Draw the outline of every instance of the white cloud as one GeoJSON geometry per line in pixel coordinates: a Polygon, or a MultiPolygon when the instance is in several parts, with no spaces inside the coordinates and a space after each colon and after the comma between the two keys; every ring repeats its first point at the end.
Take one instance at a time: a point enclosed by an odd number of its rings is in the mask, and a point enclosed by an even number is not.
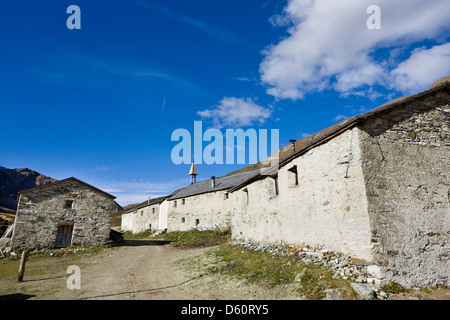
{"type": "Polygon", "coordinates": [[[421,89],[430,85],[437,80],[446,76],[450,75],[450,43],[445,43],[447,44],[435,46],[429,49],[419,48],[413,51],[409,59],[399,64],[392,72],[393,78],[392,86],[406,93],[414,93],[421,89]]]}
{"type": "Polygon", "coordinates": [[[332,119],[332,121],[337,122],[339,122],[340,121],[348,118],[348,116],[343,115],[339,114],[341,115],[338,115],[332,119]]]}
{"type": "MultiPolygon", "coordinates": [[[[261,81],[268,86],[267,92],[279,99],[289,98],[294,100],[303,98],[305,94],[330,88],[344,94],[366,94],[367,88],[376,85],[380,85],[402,91],[416,90],[419,85],[422,90],[425,81],[410,85],[401,79],[410,77],[414,80],[421,75],[403,69],[412,66],[407,64],[401,67],[402,61],[398,61],[400,49],[407,50],[416,42],[428,39],[445,39],[444,34],[449,31],[450,2],[446,0],[378,0],[377,4],[381,9],[381,30],[368,30],[366,22],[370,15],[366,13],[366,8],[374,2],[370,0],[290,0],[281,15],[270,20],[282,26],[288,26],[288,36],[276,44],[268,47],[264,52],[265,57],[260,66],[261,81]],[[373,57],[377,49],[394,50],[386,57],[373,57]],[[396,76],[398,81],[391,82],[391,76],[396,76]],[[398,68],[394,74],[390,73],[398,68]]],[[[427,85],[439,79],[440,75],[431,71],[427,76],[427,85]]],[[[425,70],[430,66],[434,68],[435,62],[427,59],[419,59],[425,64],[420,68],[425,70]]],[[[433,57],[442,61],[446,56],[436,50],[433,57]]],[[[450,73],[448,68],[442,72],[450,73]]],[[[372,90],[371,98],[376,96],[372,90]]],[[[428,57],[432,57],[428,51],[428,57]]]]}
{"type": "Polygon", "coordinates": [[[261,106],[257,104],[250,98],[242,99],[244,98],[228,97],[224,97],[219,104],[203,111],[198,111],[197,114],[204,118],[211,119],[214,126],[219,129],[226,126],[233,127],[241,127],[250,126],[256,123],[261,125],[272,115],[272,110],[261,106]]]}

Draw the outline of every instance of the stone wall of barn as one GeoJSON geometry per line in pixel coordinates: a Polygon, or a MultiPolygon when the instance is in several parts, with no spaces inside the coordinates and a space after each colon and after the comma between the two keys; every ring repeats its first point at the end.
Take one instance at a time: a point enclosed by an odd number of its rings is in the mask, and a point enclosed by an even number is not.
{"type": "Polygon", "coordinates": [[[374,257],[386,281],[396,281],[405,286],[423,286],[450,285],[450,279],[450,123],[449,92],[441,91],[429,97],[424,96],[396,109],[368,120],[360,128],[360,138],[362,165],[372,233],[371,242],[374,257]]]}
{"type": "Polygon", "coordinates": [[[64,182],[20,194],[11,244],[11,250],[27,250],[51,248],[55,246],[58,225],[73,225],[71,245],[104,245],[109,241],[111,216],[114,203],[113,199],[85,185],[72,180],[64,182]],[[73,201],[71,207],[66,209],[67,201],[73,201]]]}

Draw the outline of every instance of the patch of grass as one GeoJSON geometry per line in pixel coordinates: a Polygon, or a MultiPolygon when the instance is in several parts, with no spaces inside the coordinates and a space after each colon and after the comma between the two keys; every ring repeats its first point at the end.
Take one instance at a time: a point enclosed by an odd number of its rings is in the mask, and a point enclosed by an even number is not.
{"type": "Polygon", "coordinates": [[[420,291],[424,292],[429,293],[433,291],[431,288],[426,287],[422,287],[421,286],[420,291]]]}
{"type": "Polygon", "coordinates": [[[218,263],[209,269],[213,273],[218,273],[230,275],[242,279],[246,279],[251,282],[265,285],[272,287],[279,285],[294,284],[299,287],[297,290],[300,296],[304,296],[309,300],[317,300],[325,298],[326,294],[326,289],[339,289],[342,299],[355,299],[355,294],[348,282],[340,278],[334,279],[331,271],[319,265],[312,263],[306,263],[296,256],[284,256],[274,255],[264,252],[248,250],[241,247],[234,247],[230,245],[224,244],[212,253],[218,258],[218,263]]]}
{"type": "MultiPolygon", "coordinates": [[[[84,257],[96,255],[100,253],[105,249],[115,249],[114,247],[106,246],[70,246],[70,247],[58,249],[47,249],[30,251],[26,263],[26,277],[36,274],[44,273],[58,265],[70,263],[75,263],[84,257]]],[[[7,257],[0,259],[0,277],[11,278],[17,277],[19,267],[21,258],[21,253],[17,252],[17,256],[9,255],[7,257]]]]}
{"type": "Polygon", "coordinates": [[[403,286],[398,283],[394,281],[392,281],[388,283],[381,287],[381,290],[387,293],[395,294],[404,292],[408,292],[407,291],[403,286]]]}
{"type": "Polygon", "coordinates": [[[229,241],[231,238],[231,232],[229,228],[225,230],[206,230],[202,231],[198,230],[184,231],[173,232],[161,234],[153,237],[153,239],[160,240],[171,241],[172,245],[178,247],[204,247],[217,245],[229,241]]]}

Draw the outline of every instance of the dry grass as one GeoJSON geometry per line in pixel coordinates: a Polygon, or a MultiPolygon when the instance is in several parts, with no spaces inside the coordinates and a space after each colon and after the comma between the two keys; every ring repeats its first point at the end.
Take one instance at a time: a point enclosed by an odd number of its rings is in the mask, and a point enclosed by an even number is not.
{"type": "Polygon", "coordinates": [[[318,264],[303,262],[299,257],[293,256],[285,256],[273,255],[266,252],[254,251],[225,244],[220,247],[212,253],[218,258],[217,264],[210,269],[210,271],[237,277],[255,283],[264,284],[270,287],[281,285],[296,284],[299,295],[304,297],[309,300],[319,300],[326,297],[326,289],[339,289],[342,299],[356,299],[355,295],[348,282],[340,278],[334,279],[331,271],[318,264]]]}

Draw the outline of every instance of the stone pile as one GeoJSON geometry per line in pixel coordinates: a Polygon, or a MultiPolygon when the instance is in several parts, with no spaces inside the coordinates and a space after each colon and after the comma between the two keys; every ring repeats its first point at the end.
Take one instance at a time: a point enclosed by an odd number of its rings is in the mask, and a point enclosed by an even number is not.
{"type": "Polygon", "coordinates": [[[275,245],[260,243],[256,243],[240,239],[236,239],[229,242],[234,246],[241,246],[246,249],[256,251],[267,252],[273,255],[288,256],[298,256],[304,263],[314,263],[321,264],[326,267],[331,269],[334,273],[333,278],[341,277],[343,279],[358,283],[362,283],[373,282],[368,268],[370,264],[362,259],[358,259],[351,256],[325,249],[314,249],[308,246],[300,247],[296,247],[289,245],[275,245]]]}

